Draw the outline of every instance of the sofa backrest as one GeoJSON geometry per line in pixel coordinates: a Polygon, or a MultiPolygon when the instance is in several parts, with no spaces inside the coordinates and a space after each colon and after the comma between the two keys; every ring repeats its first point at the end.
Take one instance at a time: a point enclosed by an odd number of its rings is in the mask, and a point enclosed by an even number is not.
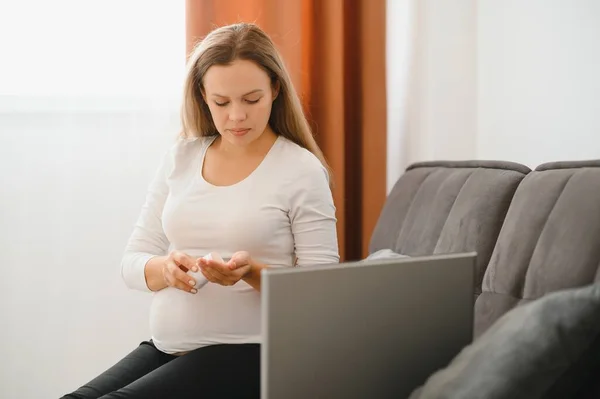
{"type": "Polygon", "coordinates": [[[475,336],[479,335],[502,315],[515,306],[538,298],[549,292],[586,285],[599,280],[600,252],[600,161],[552,163],[541,165],[523,179],[514,196],[483,279],[482,293],[477,299],[475,307],[475,336]]]}
{"type": "Polygon", "coordinates": [[[526,166],[509,162],[478,161],[427,162],[411,165],[397,182],[388,197],[372,235],[369,250],[370,254],[382,249],[391,249],[400,254],[415,256],[476,251],[477,255],[476,295],[480,292],[482,279],[507,211],[518,185],[531,170],[526,166]]]}

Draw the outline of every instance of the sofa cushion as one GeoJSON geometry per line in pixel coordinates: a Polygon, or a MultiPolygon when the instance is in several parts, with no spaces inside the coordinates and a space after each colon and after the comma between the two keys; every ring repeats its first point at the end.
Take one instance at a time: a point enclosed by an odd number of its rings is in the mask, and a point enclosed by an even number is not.
{"type": "Polygon", "coordinates": [[[593,379],[593,371],[597,371],[600,354],[600,284],[593,284],[586,287],[559,291],[508,312],[481,336],[458,354],[448,367],[433,374],[421,389],[414,392],[410,399],[447,398],[459,399],[474,398],[501,399],[566,398],[582,397],[582,388],[593,379]]]}
{"type": "Polygon", "coordinates": [[[477,299],[475,307],[475,336],[479,335],[503,314],[512,308],[538,298],[550,292],[568,288],[582,286],[599,280],[600,250],[600,161],[583,162],[565,162],[541,165],[524,179],[516,191],[483,279],[482,293],[477,299]]]}
{"type": "Polygon", "coordinates": [[[387,199],[371,238],[370,254],[382,249],[390,249],[398,253],[410,256],[419,256],[463,252],[478,252],[475,283],[476,296],[480,291],[480,284],[506,213],[517,186],[530,171],[527,167],[516,163],[487,161],[448,162],[427,162],[411,165],[394,186],[387,199]]]}

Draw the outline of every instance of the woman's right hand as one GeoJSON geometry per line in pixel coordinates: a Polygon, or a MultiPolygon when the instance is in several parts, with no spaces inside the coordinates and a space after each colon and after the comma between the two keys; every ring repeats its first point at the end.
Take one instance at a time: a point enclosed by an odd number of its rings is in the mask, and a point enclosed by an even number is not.
{"type": "Polygon", "coordinates": [[[172,287],[195,294],[198,291],[194,288],[195,282],[194,278],[187,274],[188,269],[197,272],[198,268],[196,264],[196,260],[185,253],[175,250],[168,255],[164,261],[162,269],[163,278],[166,285],[172,287]]]}

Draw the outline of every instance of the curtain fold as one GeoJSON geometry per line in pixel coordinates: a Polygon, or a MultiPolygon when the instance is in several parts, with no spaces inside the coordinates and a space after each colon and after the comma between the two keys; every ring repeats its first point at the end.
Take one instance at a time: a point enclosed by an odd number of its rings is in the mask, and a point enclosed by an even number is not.
{"type": "Polygon", "coordinates": [[[188,54],[196,42],[215,27],[238,22],[254,22],[269,34],[281,52],[301,99],[317,140],[333,170],[335,185],[333,191],[338,220],[338,232],[341,260],[359,260],[367,255],[369,239],[386,197],[386,136],[385,0],[186,0],[186,48],[188,54]]]}

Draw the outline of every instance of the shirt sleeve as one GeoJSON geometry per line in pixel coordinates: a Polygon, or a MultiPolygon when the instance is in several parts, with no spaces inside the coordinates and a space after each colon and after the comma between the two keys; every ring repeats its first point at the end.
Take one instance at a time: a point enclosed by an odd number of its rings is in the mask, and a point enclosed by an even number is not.
{"type": "Polygon", "coordinates": [[[291,198],[290,217],[292,232],[294,240],[296,261],[296,266],[307,266],[323,264],[339,263],[339,253],[336,226],[337,220],[335,214],[336,210],[334,205],[327,171],[319,162],[318,167],[312,167],[294,182],[294,187],[291,191],[293,194],[291,198]]]}
{"type": "Polygon", "coordinates": [[[145,201],[124,252],[121,263],[121,275],[126,285],[130,288],[150,292],[145,277],[145,265],[153,257],[167,254],[169,242],[162,228],[162,212],[169,190],[167,184],[167,178],[170,162],[168,153],[163,158],[148,189],[145,201]]]}

